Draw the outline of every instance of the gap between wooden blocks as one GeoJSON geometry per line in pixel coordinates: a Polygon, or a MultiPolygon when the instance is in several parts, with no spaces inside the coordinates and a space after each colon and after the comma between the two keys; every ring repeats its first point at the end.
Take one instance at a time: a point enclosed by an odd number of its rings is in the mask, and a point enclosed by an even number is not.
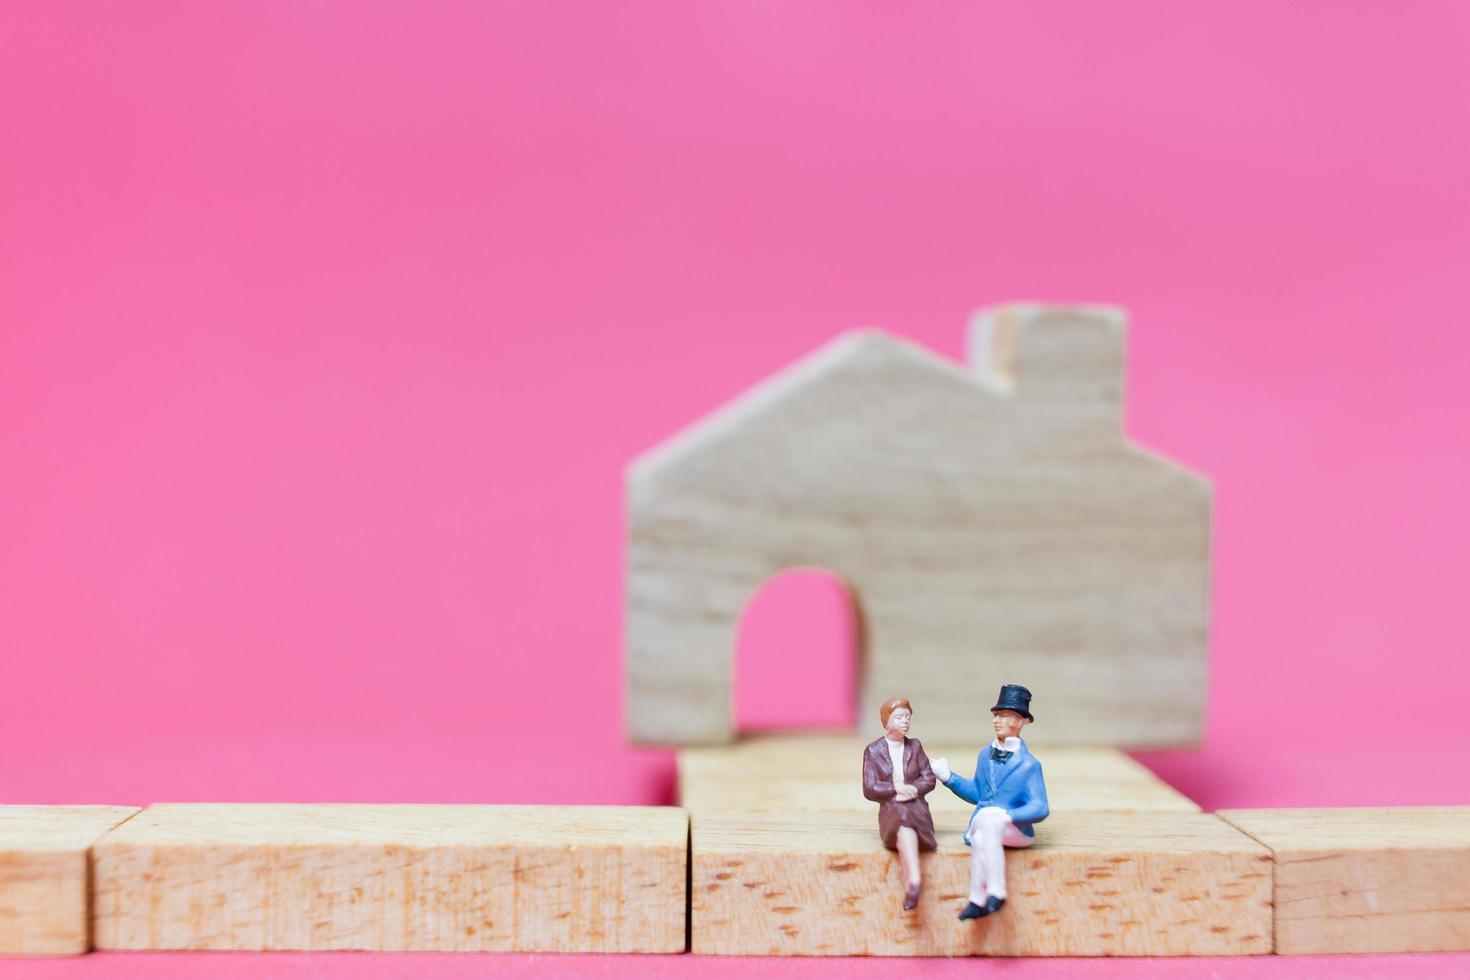
{"type": "Polygon", "coordinates": [[[683,952],[686,946],[688,823],[684,810],[666,807],[289,804],[159,804],[146,808],[0,807],[0,953],[81,953],[88,944],[88,869],[90,860],[92,944],[99,950],[366,950],[569,952],[683,952]]]}
{"type": "Polygon", "coordinates": [[[1272,850],[1274,860],[1275,949],[1279,953],[1361,953],[1470,951],[1470,807],[1430,807],[1426,808],[1354,808],[1223,810],[1218,815],[1272,850]]]}
{"type": "Polygon", "coordinates": [[[0,955],[59,955],[85,953],[90,947],[88,862],[90,848],[101,836],[138,812],[136,807],[0,805],[0,955]]]}

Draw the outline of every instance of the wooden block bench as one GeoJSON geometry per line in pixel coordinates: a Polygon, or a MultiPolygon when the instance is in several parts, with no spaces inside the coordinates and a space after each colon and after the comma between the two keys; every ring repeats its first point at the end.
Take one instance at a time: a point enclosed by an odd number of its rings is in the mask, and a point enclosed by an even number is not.
{"type": "Polygon", "coordinates": [[[97,949],[549,951],[586,952],[680,952],[686,945],[687,814],[676,808],[434,805],[278,804],[158,804],[147,809],[94,847],[94,932],[97,949]]]}
{"type": "Polygon", "coordinates": [[[726,813],[698,810],[691,814],[691,941],[693,953],[757,955],[973,955],[1038,956],[1262,954],[1272,952],[1271,855],[1264,847],[1212,815],[1174,812],[1073,812],[1057,814],[1038,826],[1038,841],[1031,849],[1007,851],[1010,903],[996,916],[964,923],[955,918],[967,893],[969,854],[957,827],[939,826],[939,851],[923,856],[924,892],[917,910],[902,913],[899,859],[878,841],[876,813],[726,813]]]}
{"type": "Polygon", "coordinates": [[[1470,807],[1417,808],[1225,810],[1219,815],[1270,849],[1274,856],[1275,944],[1278,953],[1346,953],[1470,951],[1470,807]]]}
{"type": "MultiPolygon", "coordinates": [[[[678,753],[679,804],[692,812],[765,811],[827,813],[847,811],[875,815],[878,807],[861,795],[861,766],[864,747],[872,739],[853,734],[818,733],[748,737],[734,744],[680,749],[678,753]]],[[[1104,810],[1147,810],[1198,813],[1201,808],[1120,750],[1103,747],[1036,749],[1045,773],[1049,801],[1053,812],[1104,810]]],[[[972,808],[940,785],[927,798],[938,826],[963,827],[972,808]]],[[[971,774],[981,744],[963,746],[924,743],[930,760],[945,756],[956,771],[971,774]]]]}
{"type": "Polygon", "coordinates": [[[90,947],[88,908],[88,849],[99,837],[137,812],[137,808],[110,806],[56,806],[0,805],[0,955],[28,954],[53,955],[85,953],[90,947]]]}

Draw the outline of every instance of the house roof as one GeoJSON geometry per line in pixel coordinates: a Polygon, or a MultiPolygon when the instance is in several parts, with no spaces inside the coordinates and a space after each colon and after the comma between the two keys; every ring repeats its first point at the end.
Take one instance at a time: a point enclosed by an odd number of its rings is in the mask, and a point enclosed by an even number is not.
{"type": "Polygon", "coordinates": [[[694,448],[730,434],[759,417],[776,410],[789,396],[849,367],[857,370],[880,362],[899,363],[932,373],[937,381],[961,385],[984,397],[1006,398],[1004,387],[969,373],[958,364],[911,341],[878,328],[865,328],[846,332],[776,372],[631,461],[628,475],[648,474],[672,464],[694,448]]]}
{"type": "MultiPolygon", "coordinates": [[[[987,414],[987,408],[1013,408],[1018,395],[1016,354],[1028,330],[1034,329],[1047,317],[1069,316],[1113,334],[1121,354],[1122,312],[1112,308],[1094,307],[1057,308],[1026,304],[981,311],[973,320],[969,368],[909,340],[875,327],[853,330],[840,335],[774,373],[632,460],[626,472],[630,480],[649,477],[674,466],[694,453],[730,441],[810,392],[816,386],[880,371],[890,375],[896,370],[919,376],[930,399],[944,392],[952,396],[957,411],[987,414]]],[[[1174,471],[1194,481],[1208,484],[1203,476],[1123,437],[1120,417],[1117,421],[1117,451],[1174,471]]],[[[1036,371],[1020,366],[1021,386],[1036,378],[1036,371]]]]}

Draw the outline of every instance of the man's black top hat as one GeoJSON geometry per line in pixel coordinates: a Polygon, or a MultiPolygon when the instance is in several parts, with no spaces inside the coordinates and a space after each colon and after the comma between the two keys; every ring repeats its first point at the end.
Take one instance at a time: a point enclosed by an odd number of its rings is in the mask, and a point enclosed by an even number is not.
{"type": "Polygon", "coordinates": [[[1001,689],[997,703],[991,708],[992,712],[1003,710],[1011,710],[1023,716],[1031,723],[1035,720],[1030,711],[1031,692],[1023,686],[1012,684],[1004,684],[1001,689]]]}

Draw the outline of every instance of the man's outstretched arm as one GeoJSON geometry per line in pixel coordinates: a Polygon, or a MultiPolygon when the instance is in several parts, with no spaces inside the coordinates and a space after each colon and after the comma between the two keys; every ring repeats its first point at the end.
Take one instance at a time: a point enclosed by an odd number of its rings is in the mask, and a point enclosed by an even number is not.
{"type": "Polygon", "coordinates": [[[980,797],[977,779],[973,776],[969,777],[964,777],[954,773],[950,770],[946,759],[935,759],[932,765],[936,777],[954,794],[969,803],[974,804],[978,803],[980,797]]]}

